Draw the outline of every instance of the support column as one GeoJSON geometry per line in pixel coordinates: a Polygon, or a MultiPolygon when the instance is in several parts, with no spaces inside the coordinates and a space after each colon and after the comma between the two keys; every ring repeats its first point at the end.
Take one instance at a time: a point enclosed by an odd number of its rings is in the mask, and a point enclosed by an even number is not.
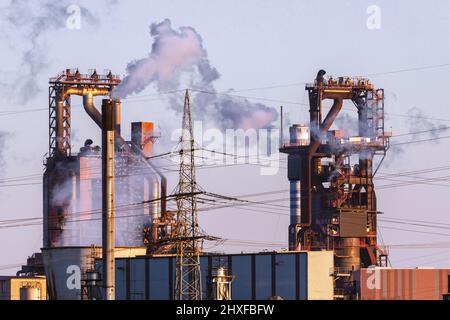
{"type": "Polygon", "coordinates": [[[114,108],[113,101],[109,99],[104,99],[102,105],[102,242],[103,274],[104,300],[115,300],[115,259],[114,254],[115,242],[114,219],[115,221],[114,210],[114,123],[114,108]]]}

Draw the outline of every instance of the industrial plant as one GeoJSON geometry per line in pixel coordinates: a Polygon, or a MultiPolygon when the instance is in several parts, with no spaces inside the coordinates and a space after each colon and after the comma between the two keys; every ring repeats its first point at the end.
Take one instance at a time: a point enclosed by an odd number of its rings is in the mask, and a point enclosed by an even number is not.
{"type": "Polygon", "coordinates": [[[169,185],[164,173],[154,161],[158,156],[154,151],[160,137],[156,124],[149,119],[130,123],[122,123],[122,101],[114,94],[122,79],[111,71],[102,72],[67,69],[49,80],[49,99],[48,154],[45,160],[43,177],[43,240],[41,252],[32,253],[17,275],[0,277],[0,299],[29,300],[350,300],[419,299],[441,300],[449,297],[450,269],[393,268],[389,262],[389,251],[378,242],[377,223],[379,216],[374,178],[389,151],[391,132],[385,129],[385,92],[365,77],[330,77],[323,69],[304,87],[309,102],[309,123],[291,123],[285,129],[283,110],[280,114],[280,138],[279,151],[287,155],[286,185],[288,186],[290,224],[285,226],[289,241],[283,251],[245,252],[228,254],[206,250],[202,246],[203,241],[214,241],[219,239],[204,232],[198,218],[198,204],[213,199],[237,199],[210,192],[197,183],[195,155],[199,148],[194,138],[193,132],[190,88],[184,91],[182,116],[175,120],[182,129],[176,152],[178,159],[178,185],[169,185]],[[81,99],[84,110],[102,135],[102,141],[87,139],[79,150],[72,150],[72,111],[74,99],[81,99]],[[358,129],[355,135],[334,128],[334,123],[343,108],[344,101],[352,103],[351,111],[358,118],[358,129]],[[124,126],[131,126],[131,137],[122,136],[124,126]],[[169,202],[177,208],[169,210],[169,202]]]}

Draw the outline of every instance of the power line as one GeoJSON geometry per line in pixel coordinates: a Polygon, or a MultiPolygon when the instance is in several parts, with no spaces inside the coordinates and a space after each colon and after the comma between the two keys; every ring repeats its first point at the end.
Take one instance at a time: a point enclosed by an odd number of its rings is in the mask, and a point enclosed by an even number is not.
{"type": "Polygon", "coordinates": [[[399,231],[412,232],[423,234],[437,235],[444,236],[450,236],[450,233],[444,233],[432,232],[428,232],[417,230],[408,229],[400,228],[386,226],[382,225],[384,226],[379,225],[379,227],[386,229],[397,230],[399,231]]]}
{"type": "Polygon", "coordinates": [[[403,142],[398,143],[390,144],[390,146],[395,146],[411,144],[418,143],[433,141],[444,139],[446,139],[450,138],[450,134],[449,136],[445,136],[433,138],[424,139],[420,140],[415,140],[403,142]]]}
{"type": "Polygon", "coordinates": [[[434,128],[432,129],[419,131],[406,133],[400,134],[396,134],[391,137],[390,138],[390,139],[404,136],[415,135],[426,133],[434,132],[439,131],[445,131],[450,129],[450,127],[446,126],[445,127],[439,128],[434,128]]]}
{"type": "Polygon", "coordinates": [[[450,63],[445,63],[443,64],[431,65],[419,67],[415,67],[402,69],[399,69],[391,71],[387,71],[375,73],[370,73],[363,76],[365,77],[371,77],[375,76],[392,74],[410,72],[415,71],[419,71],[433,69],[448,67],[450,66],[450,63]]]}
{"type": "Polygon", "coordinates": [[[287,104],[300,105],[308,106],[310,105],[302,103],[291,101],[282,100],[278,99],[274,99],[258,97],[245,96],[232,94],[230,93],[223,93],[208,91],[196,89],[192,89],[190,90],[198,93],[202,93],[212,95],[220,95],[224,96],[233,97],[244,99],[250,99],[263,101],[281,103],[287,104]]]}

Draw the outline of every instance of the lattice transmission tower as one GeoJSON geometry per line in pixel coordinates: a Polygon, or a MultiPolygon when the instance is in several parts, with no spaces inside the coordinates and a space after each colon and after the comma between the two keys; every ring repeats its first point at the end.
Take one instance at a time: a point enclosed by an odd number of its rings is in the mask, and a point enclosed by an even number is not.
{"type": "Polygon", "coordinates": [[[186,90],[184,101],[184,105],[182,125],[182,134],[180,139],[179,150],[180,158],[179,181],[176,191],[177,207],[176,232],[175,238],[176,244],[176,270],[174,298],[177,300],[202,300],[202,290],[200,264],[200,255],[201,247],[200,242],[203,237],[198,222],[198,216],[196,196],[201,193],[196,182],[195,173],[194,152],[195,144],[193,134],[189,96],[188,90],[186,90]]]}

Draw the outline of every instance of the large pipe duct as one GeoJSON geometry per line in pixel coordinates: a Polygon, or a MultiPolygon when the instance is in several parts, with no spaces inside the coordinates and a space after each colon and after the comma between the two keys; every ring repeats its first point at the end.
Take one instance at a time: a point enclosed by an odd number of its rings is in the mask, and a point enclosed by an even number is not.
{"type": "MultiPolygon", "coordinates": [[[[312,198],[311,194],[313,185],[312,176],[312,171],[316,164],[316,160],[314,156],[321,143],[322,138],[324,137],[330,128],[342,108],[343,102],[343,98],[339,97],[336,97],[333,104],[324,121],[319,126],[319,132],[314,133],[311,130],[311,143],[309,148],[306,174],[307,178],[307,186],[303,190],[302,194],[307,195],[305,203],[307,218],[307,222],[302,223],[303,226],[311,226],[312,220],[312,198]]],[[[314,123],[311,123],[310,127],[314,127],[314,123]]],[[[320,99],[318,105],[321,105],[321,101],[320,99]]]]}
{"type": "Polygon", "coordinates": [[[60,98],[57,103],[56,110],[56,150],[58,151],[59,155],[63,155],[64,153],[64,98],[60,98]]]}
{"type": "Polygon", "coordinates": [[[320,124],[319,129],[320,127],[319,131],[314,134],[311,130],[311,137],[314,137],[314,141],[312,141],[309,152],[310,154],[314,154],[317,150],[321,143],[321,141],[328,131],[342,108],[343,103],[343,99],[339,97],[340,98],[335,98],[333,104],[324,121],[320,124]]]}
{"type": "Polygon", "coordinates": [[[87,113],[98,126],[102,129],[102,116],[100,112],[95,108],[94,103],[94,94],[90,92],[90,93],[83,95],[83,105],[84,109],[87,113]]]}
{"type": "MultiPolygon", "coordinates": [[[[109,89],[105,88],[91,88],[85,87],[83,88],[71,87],[64,90],[59,91],[57,98],[56,105],[56,115],[55,113],[56,121],[56,134],[56,149],[60,155],[64,155],[64,145],[66,141],[66,137],[64,135],[64,106],[68,97],[73,94],[83,96],[83,101],[87,95],[87,99],[93,99],[93,96],[108,96],[110,91],[109,89]]],[[[97,112],[97,114],[89,114],[94,120],[97,124],[101,123],[101,116],[100,112],[91,110],[86,110],[88,113],[93,112],[93,113],[97,112]]]]}

